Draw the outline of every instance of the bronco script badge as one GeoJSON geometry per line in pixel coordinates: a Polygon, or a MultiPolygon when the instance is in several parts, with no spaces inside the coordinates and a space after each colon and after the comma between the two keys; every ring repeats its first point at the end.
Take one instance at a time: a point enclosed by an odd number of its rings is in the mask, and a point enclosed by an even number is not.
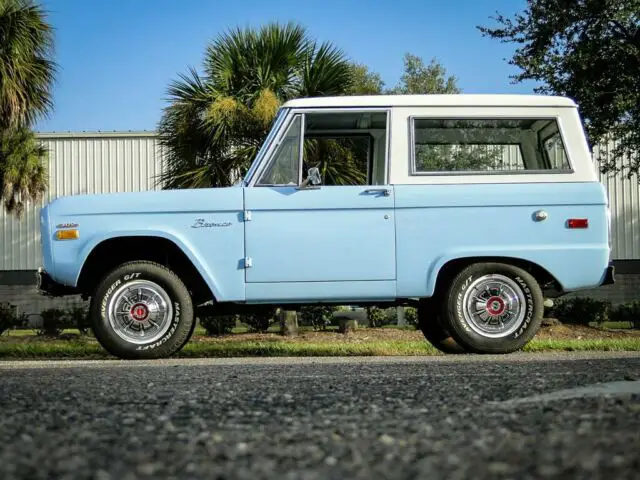
{"type": "Polygon", "coordinates": [[[191,228],[202,228],[223,227],[227,227],[232,225],[232,223],[227,221],[228,222],[223,222],[219,223],[215,222],[207,222],[202,218],[197,218],[199,219],[195,219],[195,221],[191,228]]]}

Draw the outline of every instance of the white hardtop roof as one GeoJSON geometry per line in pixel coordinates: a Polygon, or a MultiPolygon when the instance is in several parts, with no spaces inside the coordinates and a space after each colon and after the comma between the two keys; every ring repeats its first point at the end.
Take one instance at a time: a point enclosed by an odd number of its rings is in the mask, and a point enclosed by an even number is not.
{"type": "Polygon", "coordinates": [[[376,95],[354,96],[316,97],[290,100],[282,106],[287,108],[370,107],[419,107],[442,106],[457,106],[461,107],[476,106],[488,106],[507,107],[511,106],[524,107],[576,107],[574,101],[566,97],[554,96],[518,94],[431,94],[427,95],[376,95]]]}

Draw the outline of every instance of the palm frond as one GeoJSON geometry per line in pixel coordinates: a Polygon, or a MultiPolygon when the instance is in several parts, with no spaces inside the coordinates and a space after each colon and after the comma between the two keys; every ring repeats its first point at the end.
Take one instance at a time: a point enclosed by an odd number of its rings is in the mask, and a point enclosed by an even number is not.
{"type": "Polygon", "coordinates": [[[344,94],[350,86],[349,64],[340,50],[327,43],[318,47],[309,39],[305,28],[294,23],[282,24],[272,23],[258,29],[246,28],[234,28],[220,35],[206,49],[202,77],[191,69],[187,75],[182,75],[169,86],[169,105],[165,108],[158,129],[163,147],[167,150],[165,172],[159,179],[166,188],[184,188],[208,186],[225,186],[244,174],[265,138],[279,107],[289,99],[303,95],[344,94]]]}
{"type": "Polygon", "coordinates": [[[351,88],[352,80],[352,74],[351,67],[342,51],[329,43],[323,43],[318,47],[314,42],[307,47],[301,66],[300,79],[298,95],[302,97],[341,95],[351,88]]]}
{"type": "Polygon", "coordinates": [[[25,128],[13,130],[4,130],[0,135],[0,186],[5,209],[10,213],[21,214],[26,202],[33,201],[39,201],[46,190],[47,184],[47,173],[44,164],[48,152],[37,140],[33,132],[25,128]]]}
{"type": "Polygon", "coordinates": [[[52,108],[52,94],[51,89],[57,68],[52,59],[53,53],[53,32],[51,27],[46,21],[46,15],[43,9],[29,0],[3,0],[0,4],[0,128],[12,128],[32,125],[36,119],[47,114],[52,108]]]}
{"type": "Polygon", "coordinates": [[[367,177],[367,166],[366,151],[362,151],[350,138],[342,139],[310,139],[305,141],[305,160],[308,165],[318,167],[325,185],[361,185],[366,183],[367,177]]]}

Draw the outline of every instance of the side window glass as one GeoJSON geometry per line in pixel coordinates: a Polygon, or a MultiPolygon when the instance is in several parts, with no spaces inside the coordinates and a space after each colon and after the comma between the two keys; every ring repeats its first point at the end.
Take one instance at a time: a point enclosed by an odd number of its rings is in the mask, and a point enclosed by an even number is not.
{"type": "Polygon", "coordinates": [[[423,173],[450,172],[502,172],[506,173],[525,170],[568,170],[569,166],[556,119],[451,119],[421,118],[414,120],[413,172],[418,174],[423,173]]]}
{"type": "Polygon", "coordinates": [[[569,166],[562,140],[559,133],[556,129],[552,134],[543,140],[543,148],[551,169],[568,169],[569,166]]]}
{"type": "Polygon", "coordinates": [[[364,112],[350,111],[344,112],[310,113],[305,115],[304,162],[303,177],[307,174],[309,168],[315,167],[319,169],[323,185],[368,185],[374,183],[384,183],[386,154],[387,112],[364,112]]]}
{"type": "Polygon", "coordinates": [[[300,161],[302,116],[297,114],[290,125],[266,168],[257,183],[257,185],[265,186],[270,185],[296,185],[299,183],[300,169],[300,161]]]}
{"type": "Polygon", "coordinates": [[[320,171],[323,185],[368,185],[368,179],[370,138],[366,136],[322,137],[305,136],[304,161],[304,175],[312,167],[317,167],[320,171]]]}

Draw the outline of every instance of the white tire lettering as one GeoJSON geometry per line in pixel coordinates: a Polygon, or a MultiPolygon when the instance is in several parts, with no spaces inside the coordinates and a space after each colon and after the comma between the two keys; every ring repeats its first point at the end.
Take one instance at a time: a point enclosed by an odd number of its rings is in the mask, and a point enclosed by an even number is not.
{"type": "Polygon", "coordinates": [[[105,294],[102,299],[101,306],[101,316],[104,318],[106,315],[106,307],[108,299],[112,292],[123,282],[119,279],[118,279],[108,288],[106,293],[105,294]]]}
{"type": "Polygon", "coordinates": [[[456,314],[464,330],[470,333],[473,332],[471,328],[468,324],[465,318],[463,311],[463,300],[465,291],[473,280],[473,276],[469,276],[465,281],[461,287],[456,297],[456,314]]]}
{"type": "Polygon", "coordinates": [[[534,309],[534,302],[531,290],[528,286],[526,282],[520,277],[518,276],[514,278],[520,285],[525,295],[526,299],[526,314],[521,326],[515,334],[513,338],[515,339],[521,336],[525,331],[528,327],[533,317],[534,309]]]}
{"type": "Polygon", "coordinates": [[[165,336],[156,342],[151,344],[142,346],[139,346],[135,349],[143,351],[159,347],[166,342],[172,337],[176,330],[180,322],[181,314],[181,307],[179,302],[174,302],[174,317],[172,321],[172,326],[165,336]]]}

